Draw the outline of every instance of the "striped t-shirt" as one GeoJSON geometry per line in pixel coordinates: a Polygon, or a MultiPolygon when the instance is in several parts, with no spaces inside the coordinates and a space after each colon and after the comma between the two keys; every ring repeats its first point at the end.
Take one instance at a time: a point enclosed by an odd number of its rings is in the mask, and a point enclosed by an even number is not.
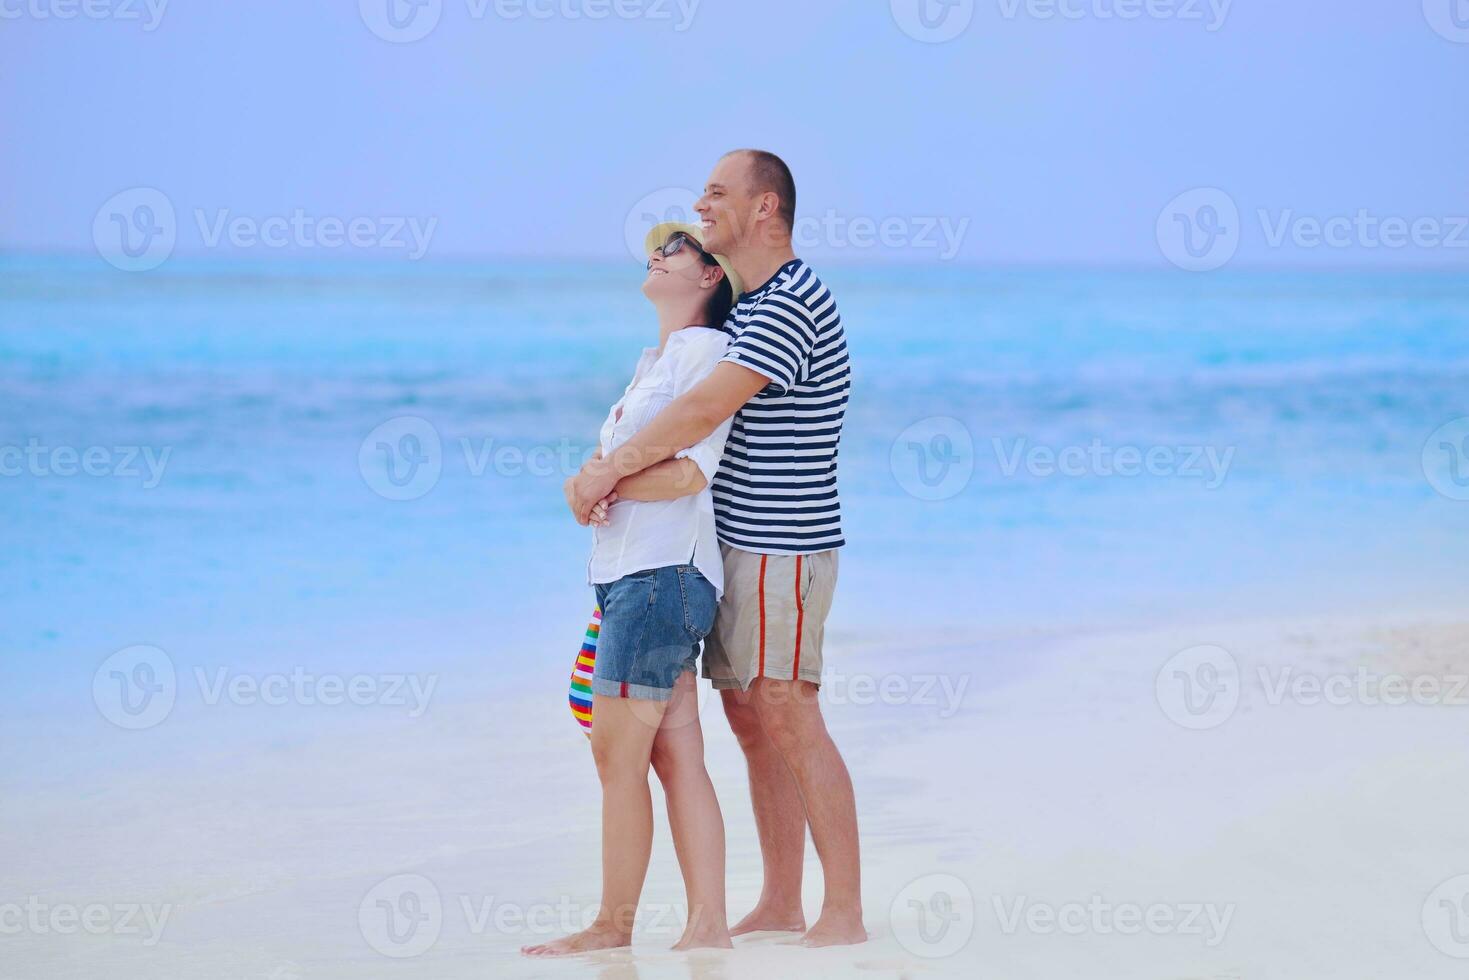
{"type": "Polygon", "coordinates": [[[765,285],[742,295],[724,328],[734,337],[724,358],[770,378],[772,382],[737,412],[712,489],[718,538],[740,550],[771,554],[805,554],[844,546],[837,486],[837,456],[850,384],[849,358],[842,323],[834,298],[808,265],[796,258],[781,268],[765,285]]]}

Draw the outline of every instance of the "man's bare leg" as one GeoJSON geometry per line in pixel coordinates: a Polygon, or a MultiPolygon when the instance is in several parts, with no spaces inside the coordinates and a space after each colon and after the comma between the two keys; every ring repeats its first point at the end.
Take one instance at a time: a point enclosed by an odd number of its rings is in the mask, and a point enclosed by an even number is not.
{"type": "Polygon", "coordinates": [[[862,920],[859,841],[854,792],[849,772],[826,728],[817,697],[817,687],[809,682],[756,678],[749,693],[767,735],[784,760],[797,785],[823,869],[825,892],[820,917],[801,940],[804,945],[819,946],[854,944],[868,939],[862,920]]]}
{"type": "Polygon", "coordinates": [[[751,795],[763,863],[763,887],[756,907],[730,930],[732,937],[759,931],[804,932],[806,927],[801,895],[806,827],[806,815],[797,784],[785,761],[767,733],[749,692],[726,690],[721,692],[727,719],[745,755],[751,795]]]}

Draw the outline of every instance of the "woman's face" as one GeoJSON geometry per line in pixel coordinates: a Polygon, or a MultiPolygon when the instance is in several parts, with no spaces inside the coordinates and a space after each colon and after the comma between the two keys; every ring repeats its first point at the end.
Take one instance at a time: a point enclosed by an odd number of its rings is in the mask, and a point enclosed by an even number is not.
{"type": "Polygon", "coordinates": [[[687,239],[674,253],[665,257],[662,250],[655,250],[649,258],[648,274],[642,288],[644,295],[653,302],[688,300],[708,294],[702,283],[709,277],[709,266],[705,265],[697,247],[687,239]]]}

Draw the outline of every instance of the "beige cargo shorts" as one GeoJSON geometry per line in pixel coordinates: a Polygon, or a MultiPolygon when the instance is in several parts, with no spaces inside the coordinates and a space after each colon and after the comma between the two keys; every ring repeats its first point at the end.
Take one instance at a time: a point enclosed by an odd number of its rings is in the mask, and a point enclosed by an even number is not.
{"type": "Polygon", "coordinates": [[[785,680],[804,680],[819,685],[822,677],[824,627],[831,605],[838,573],[838,550],[793,556],[758,554],[720,544],[725,578],[724,593],[716,613],[712,630],[706,638],[703,656],[703,676],[711,680],[716,690],[747,689],[757,676],[785,680]]]}

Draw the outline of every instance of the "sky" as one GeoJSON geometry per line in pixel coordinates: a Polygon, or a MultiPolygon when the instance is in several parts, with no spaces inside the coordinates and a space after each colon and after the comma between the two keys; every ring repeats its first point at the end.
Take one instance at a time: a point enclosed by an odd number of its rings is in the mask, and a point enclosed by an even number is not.
{"type": "Polygon", "coordinates": [[[149,258],[115,254],[123,235],[152,235],[170,255],[282,258],[368,256],[400,261],[627,257],[647,216],[680,216],[724,150],[760,145],[790,162],[800,186],[798,252],[831,260],[1173,266],[1201,271],[1225,265],[1469,265],[1469,0],[670,0],[0,0],[0,251],[77,252],[146,267],[149,258]]]}

